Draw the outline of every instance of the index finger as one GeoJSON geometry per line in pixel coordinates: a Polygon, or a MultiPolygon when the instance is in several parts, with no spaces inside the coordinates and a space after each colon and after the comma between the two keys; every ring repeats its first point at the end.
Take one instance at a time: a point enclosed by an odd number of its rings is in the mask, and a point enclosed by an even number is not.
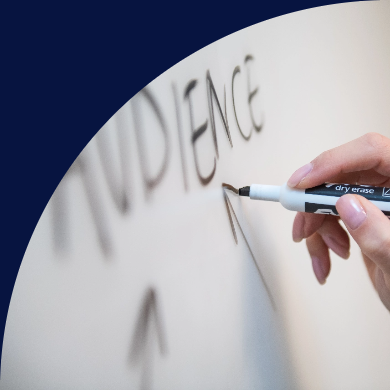
{"type": "Polygon", "coordinates": [[[324,152],[317,157],[310,163],[298,169],[290,178],[287,183],[290,187],[294,187],[303,189],[313,187],[324,183],[336,177],[353,172],[372,170],[384,177],[390,177],[390,140],[382,135],[375,133],[368,133],[368,134],[342,145],[324,152]]]}

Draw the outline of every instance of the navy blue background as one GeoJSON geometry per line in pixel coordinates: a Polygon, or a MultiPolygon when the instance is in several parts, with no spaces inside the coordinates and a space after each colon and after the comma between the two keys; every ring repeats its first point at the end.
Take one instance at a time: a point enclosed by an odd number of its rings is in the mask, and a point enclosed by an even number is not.
{"type": "Polygon", "coordinates": [[[317,6],[339,3],[330,1],[315,1],[263,2],[259,1],[213,4],[199,0],[192,2],[185,1],[177,4],[160,2],[127,2],[126,7],[110,3],[110,5],[57,3],[38,4],[34,2],[3,6],[1,10],[1,63],[2,73],[1,92],[2,98],[1,111],[2,145],[1,150],[2,174],[2,223],[3,227],[0,274],[0,330],[4,330],[7,312],[16,276],[29,240],[43,210],[60,180],[85,145],[111,116],[139,90],[168,68],[206,45],[229,34],[256,23],[284,14],[317,6]]]}

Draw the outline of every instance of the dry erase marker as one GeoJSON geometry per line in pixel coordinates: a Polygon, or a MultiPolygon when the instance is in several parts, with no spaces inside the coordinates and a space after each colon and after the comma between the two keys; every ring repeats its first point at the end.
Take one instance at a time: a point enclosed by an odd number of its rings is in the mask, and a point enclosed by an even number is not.
{"type": "Polygon", "coordinates": [[[387,216],[390,218],[390,188],[361,185],[356,185],[332,183],[327,183],[308,189],[297,189],[291,188],[285,184],[281,186],[254,184],[239,189],[239,196],[248,196],[252,199],[279,202],[287,209],[294,211],[322,214],[338,215],[335,205],[337,201],[342,195],[349,194],[353,194],[360,195],[371,201],[375,205],[387,216]]]}

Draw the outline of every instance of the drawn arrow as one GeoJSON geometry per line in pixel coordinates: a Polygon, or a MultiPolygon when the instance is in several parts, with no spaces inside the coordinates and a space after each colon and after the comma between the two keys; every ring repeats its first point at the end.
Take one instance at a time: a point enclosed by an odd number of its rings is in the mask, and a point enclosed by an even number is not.
{"type": "Polygon", "coordinates": [[[232,186],[226,183],[222,183],[223,194],[225,202],[227,212],[229,219],[230,224],[235,242],[238,244],[237,234],[234,226],[233,217],[240,231],[248,249],[264,286],[272,306],[275,311],[276,309],[275,302],[270,290],[266,282],[262,272],[257,262],[243,231],[227,194],[227,190],[231,191],[238,195],[238,190],[232,186]]]}
{"type": "Polygon", "coordinates": [[[153,288],[148,288],[146,292],[141,306],[133,335],[131,348],[130,349],[129,360],[132,365],[136,365],[141,361],[143,361],[143,369],[140,390],[147,390],[151,389],[152,377],[152,346],[148,339],[148,336],[151,323],[154,322],[156,330],[160,354],[165,356],[167,353],[167,343],[158,303],[157,298],[157,294],[153,288]]]}

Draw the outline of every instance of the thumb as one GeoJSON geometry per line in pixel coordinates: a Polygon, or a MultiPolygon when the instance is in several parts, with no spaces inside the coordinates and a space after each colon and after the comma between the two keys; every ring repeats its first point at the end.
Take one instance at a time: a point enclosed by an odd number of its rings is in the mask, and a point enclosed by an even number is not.
{"type": "Polygon", "coordinates": [[[351,235],[365,255],[377,264],[378,267],[386,274],[390,275],[390,220],[372,203],[368,200],[358,195],[344,195],[336,202],[336,208],[351,235]]]}

